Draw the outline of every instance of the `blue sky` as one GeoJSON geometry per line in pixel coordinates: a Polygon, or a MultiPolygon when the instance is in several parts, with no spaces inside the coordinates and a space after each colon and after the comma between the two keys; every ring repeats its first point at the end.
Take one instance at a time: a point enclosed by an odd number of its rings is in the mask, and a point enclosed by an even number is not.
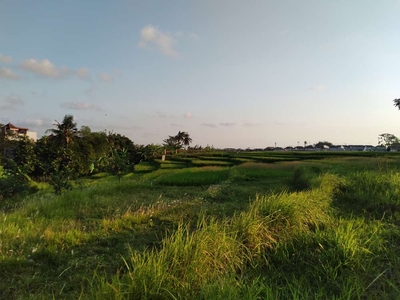
{"type": "Polygon", "coordinates": [[[179,131],[188,131],[194,144],[221,147],[258,147],[294,145],[328,140],[336,144],[377,144],[379,134],[388,132],[400,136],[400,112],[393,105],[392,99],[400,98],[400,2],[395,1],[239,1],[35,1],[2,0],[0,6],[0,122],[10,122],[18,126],[26,126],[42,135],[56,120],[61,121],[65,114],[73,114],[79,126],[88,125],[93,131],[106,130],[124,134],[138,144],[158,143],[179,131]]]}

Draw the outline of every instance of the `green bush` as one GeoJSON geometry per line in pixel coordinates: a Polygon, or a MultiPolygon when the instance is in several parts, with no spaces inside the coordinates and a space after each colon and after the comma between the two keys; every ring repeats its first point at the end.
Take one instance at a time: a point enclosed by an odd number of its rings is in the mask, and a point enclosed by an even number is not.
{"type": "Polygon", "coordinates": [[[0,200],[3,199],[10,198],[16,195],[29,191],[29,186],[27,176],[21,170],[12,160],[7,163],[7,169],[0,169],[0,200]]]}

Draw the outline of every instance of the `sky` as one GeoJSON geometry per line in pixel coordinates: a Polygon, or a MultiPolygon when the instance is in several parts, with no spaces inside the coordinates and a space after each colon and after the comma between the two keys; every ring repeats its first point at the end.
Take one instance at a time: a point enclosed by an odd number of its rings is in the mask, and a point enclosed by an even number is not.
{"type": "Polygon", "coordinates": [[[72,114],[79,127],[88,126],[94,131],[111,131],[125,135],[138,144],[159,144],[170,135],[185,131],[193,138],[193,145],[241,148],[264,148],[268,146],[294,146],[326,140],[335,144],[377,144],[379,134],[388,133],[400,136],[400,112],[392,103],[400,95],[400,0],[377,1],[373,0],[331,1],[264,0],[240,1],[235,0],[97,1],[40,1],[0,0],[0,123],[11,123],[38,132],[39,137],[67,114],[72,114]]]}

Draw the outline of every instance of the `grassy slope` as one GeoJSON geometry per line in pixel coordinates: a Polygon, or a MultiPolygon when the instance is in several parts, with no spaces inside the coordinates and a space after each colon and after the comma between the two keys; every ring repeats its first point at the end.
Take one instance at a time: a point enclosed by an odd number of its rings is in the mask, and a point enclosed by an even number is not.
{"type": "Polygon", "coordinates": [[[400,291],[400,262],[397,254],[399,250],[400,191],[397,156],[385,156],[369,158],[328,154],[280,153],[267,156],[263,153],[240,153],[231,155],[200,157],[178,157],[172,161],[138,165],[136,173],[128,176],[119,182],[113,178],[98,176],[75,190],[58,197],[44,193],[27,198],[12,211],[0,213],[0,298],[9,299],[166,299],[200,298],[205,299],[286,299],[333,298],[344,299],[395,299],[400,291]],[[273,164],[264,164],[269,161],[280,162],[273,164]]]}

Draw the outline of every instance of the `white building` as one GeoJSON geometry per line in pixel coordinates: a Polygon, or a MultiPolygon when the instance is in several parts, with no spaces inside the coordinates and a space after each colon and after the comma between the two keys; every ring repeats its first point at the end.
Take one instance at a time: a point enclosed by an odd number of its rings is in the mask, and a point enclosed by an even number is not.
{"type": "Polygon", "coordinates": [[[29,131],[29,128],[18,127],[10,123],[7,124],[1,128],[1,132],[4,137],[8,133],[10,132],[16,135],[25,135],[35,142],[37,141],[37,133],[32,131],[29,131]]]}

